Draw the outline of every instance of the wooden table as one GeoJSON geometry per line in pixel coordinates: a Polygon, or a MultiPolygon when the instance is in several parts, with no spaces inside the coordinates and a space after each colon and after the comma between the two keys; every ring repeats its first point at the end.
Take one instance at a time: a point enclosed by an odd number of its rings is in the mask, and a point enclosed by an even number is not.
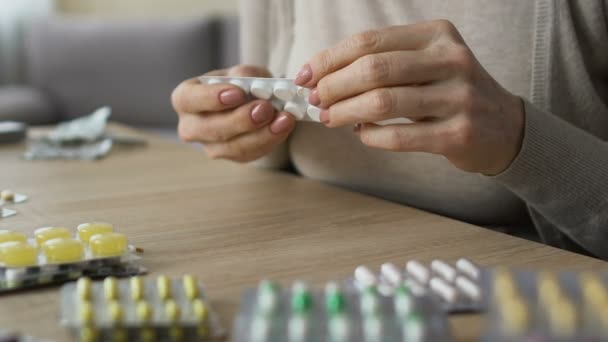
{"type": "MultiPolygon", "coordinates": [[[[17,207],[20,215],[0,221],[0,228],[19,230],[30,233],[36,228],[51,225],[75,226],[82,222],[102,220],[114,223],[119,231],[128,234],[132,243],[145,249],[144,262],[152,275],[165,274],[173,276],[191,273],[203,280],[210,296],[225,325],[230,327],[242,289],[257,285],[260,279],[268,277],[284,281],[302,279],[317,283],[349,276],[358,264],[376,267],[387,260],[402,264],[409,259],[429,260],[436,257],[451,260],[466,255],[482,265],[509,265],[560,268],[594,269],[607,266],[602,261],[556,249],[403,206],[287,174],[264,171],[227,162],[207,160],[200,150],[144,134],[149,143],[145,148],[114,151],[107,159],[96,162],[29,162],[21,159],[23,146],[0,147],[0,185],[30,195],[30,201],[17,207]]],[[[0,297],[0,326],[59,341],[67,340],[67,333],[58,324],[58,290],[54,288],[0,297]]],[[[460,340],[473,340],[481,329],[480,317],[474,315],[452,318],[454,333],[460,340]]]]}

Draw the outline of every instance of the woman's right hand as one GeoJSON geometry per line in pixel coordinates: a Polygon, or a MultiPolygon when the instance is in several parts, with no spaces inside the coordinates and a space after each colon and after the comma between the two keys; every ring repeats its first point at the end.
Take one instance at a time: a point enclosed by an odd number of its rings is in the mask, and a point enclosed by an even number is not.
{"type": "MultiPolygon", "coordinates": [[[[284,112],[277,113],[270,101],[260,100],[250,100],[245,92],[233,84],[223,84],[205,85],[200,83],[196,77],[183,82],[172,92],[172,104],[179,117],[178,133],[185,142],[199,142],[203,144],[206,152],[213,159],[227,159],[239,162],[247,162],[255,160],[271,152],[274,147],[284,141],[295,127],[295,119],[291,114],[284,112]]],[[[272,77],[267,69],[255,66],[245,65],[239,65],[228,69],[218,70],[207,73],[206,76],[272,77]]]]}

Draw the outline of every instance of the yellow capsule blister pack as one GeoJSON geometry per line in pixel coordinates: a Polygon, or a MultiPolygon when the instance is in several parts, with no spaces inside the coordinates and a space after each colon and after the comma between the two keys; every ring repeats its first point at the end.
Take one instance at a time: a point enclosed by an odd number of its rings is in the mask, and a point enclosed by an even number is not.
{"type": "Polygon", "coordinates": [[[47,227],[36,229],[31,238],[20,232],[5,230],[0,230],[0,292],[26,288],[48,284],[65,282],[83,276],[100,277],[113,275],[118,276],[126,276],[140,274],[146,272],[138,263],[140,257],[136,255],[136,248],[128,244],[128,238],[123,234],[115,232],[112,224],[101,222],[79,224],[76,235],[70,229],[63,227],[47,227]]]}
{"type": "Polygon", "coordinates": [[[561,272],[518,270],[498,268],[484,274],[483,284],[488,294],[488,322],[484,340],[493,341],[516,341],[525,340],[548,341],[596,341],[608,339],[608,273],[567,271],[561,272]]]}
{"type": "Polygon", "coordinates": [[[63,286],[61,292],[61,323],[69,328],[79,341],[207,341],[222,338],[226,334],[215,312],[210,308],[201,283],[193,275],[186,275],[179,279],[172,279],[166,276],[150,277],[145,278],[137,276],[129,278],[118,279],[114,277],[108,277],[101,281],[93,281],[85,277],[63,286]]]}

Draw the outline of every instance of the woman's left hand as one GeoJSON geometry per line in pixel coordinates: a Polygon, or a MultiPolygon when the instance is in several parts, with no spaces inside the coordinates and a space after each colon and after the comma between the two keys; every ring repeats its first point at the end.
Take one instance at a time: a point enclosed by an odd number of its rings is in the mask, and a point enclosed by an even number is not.
{"type": "Polygon", "coordinates": [[[387,150],[408,152],[413,151],[444,155],[457,167],[466,171],[494,175],[501,173],[509,166],[520,150],[524,127],[524,110],[522,100],[506,90],[485,71],[454,26],[448,21],[440,20],[410,25],[390,27],[357,34],[316,55],[298,74],[296,84],[312,88],[310,102],[324,109],[321,114],[321,121],[329,127],[357,125],[361,141],[368,146],[387,150]],[[410,118],[414,123],[404,124],[377,125],[372,123],[395,118],[410,118]]]}

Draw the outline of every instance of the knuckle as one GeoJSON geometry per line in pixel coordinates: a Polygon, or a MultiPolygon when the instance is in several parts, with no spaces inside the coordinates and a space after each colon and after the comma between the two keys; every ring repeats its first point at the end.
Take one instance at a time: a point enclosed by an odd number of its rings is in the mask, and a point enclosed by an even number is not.
{"type": "Polygon", "coordinates": [[[347,44],[349,48],[353,48],[363,52],[374,51],[381,45],[382,38],[382,34],[377,30],[370,30],[355,35],[349,40],[347,44]]]}
{"type": "Polygon", "coordinates": [[[390,71],[390,65],[386,59],[377,55],[366,55],[360,59],[360,65],[362,74],[364,79],[369,82],[376,83],[380,82],[384,80],[389,77],[390,71]]]}
{"type": "Polygon", "coordinates": [[[475,133],[474,126],[471,120],[465,117],[457,121],[454,125],[452,129],[452,138],[453,146],[458,149],[461,149],[466,147],[472,145],[475,139],[475,133]]]}
{"type": "Polygon", "coordinates": [[[470,50],[466,46],[460,45],[455,45],[451,50],[450,54],[449,52],[448,62],[452,67],[455,73],[461,74],[467,77],[471,76],[474,68],[474,58],[470,50]]]}
{"type": "Polygon", "coordinates": [[[458,31],[456,27],[450,20],[444,19],[440,19],[435,21],[434,20],[433,24],[439,34],[445,35],[452,36],[458,35],[458,31]]]}
{"type": "Polygon", "coordinates": [[[476,103],[476,94],[475,90],[472,85],[467,84],[463,84],[459,89],[457,93],[457,104],[459,108],[459,112],[467,114],[471,114],[475,111],[476,103]]]}
{"type": "Polygon", "coordinates": [[[384,88],[380,88],[372,91],[370,97],[371,97],[370,102],[373,111],[379,114],[389,114],[394,110],[395,106],[395,100],[392,93],[389,89],[384,88]]]}

